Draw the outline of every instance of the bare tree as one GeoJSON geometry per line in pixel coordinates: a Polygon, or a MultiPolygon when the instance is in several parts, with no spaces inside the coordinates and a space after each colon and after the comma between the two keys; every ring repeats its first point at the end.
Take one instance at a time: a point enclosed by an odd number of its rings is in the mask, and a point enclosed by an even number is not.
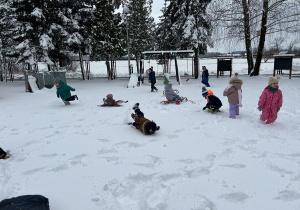
{"type": "Polygon", "coordinates": [[[300,15],[300,0],[214,0],[209,7],[210,13],[213,14],[212,19],[215,29],[214,31],[215,41],[227,41],[235,43],[244,40],[247,52],[248,74],[253,75],[258,75],[259,73],[260,65],[266,41],[270,41],[266,38],[272,39],[281,34],[292,34],[299,34],[300,28],[300,23],[299,19],[300,15]],[[255,65],[253,69],[253,49],[252,51],[253,45],[258,39],[257,53],[255,65]]]}

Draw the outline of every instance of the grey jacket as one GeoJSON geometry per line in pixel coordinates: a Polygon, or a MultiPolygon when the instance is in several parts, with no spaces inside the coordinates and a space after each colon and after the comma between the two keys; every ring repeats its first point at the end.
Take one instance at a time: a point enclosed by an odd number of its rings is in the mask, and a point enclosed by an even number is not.
{"type": "Polygon", "coordinates": [[[177,95],[172,88],[172,85],[169,81],[167,85],[165,85],[165,94],[166,98],[168,101],[172,101],[175,95],[177,95]]]}

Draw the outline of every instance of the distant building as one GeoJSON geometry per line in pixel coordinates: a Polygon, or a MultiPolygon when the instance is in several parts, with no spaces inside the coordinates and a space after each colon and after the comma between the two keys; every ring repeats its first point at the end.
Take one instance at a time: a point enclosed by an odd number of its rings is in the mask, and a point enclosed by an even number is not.
{"type": "Polygon", "coordinates": [[[246,51],[235,51],[228,54],[231,56],[236,57],[245,57],[247,55],[246,51]]]}

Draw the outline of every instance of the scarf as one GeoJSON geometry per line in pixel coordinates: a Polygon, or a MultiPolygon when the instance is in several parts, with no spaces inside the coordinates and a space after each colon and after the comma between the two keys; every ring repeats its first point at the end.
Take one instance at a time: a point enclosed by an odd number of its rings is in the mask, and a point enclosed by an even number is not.
{"type": "Polygon", "coordinates": [[[274,88],[269,85],[268,84],[268,89],[269,91],[275,93],[273,92],[278,92],[278,88],[280,87],[274,88]]]}

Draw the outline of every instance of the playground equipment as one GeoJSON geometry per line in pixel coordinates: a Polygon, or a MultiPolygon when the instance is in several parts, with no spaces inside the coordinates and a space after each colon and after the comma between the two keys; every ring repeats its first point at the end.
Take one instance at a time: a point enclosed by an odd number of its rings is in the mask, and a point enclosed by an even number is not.
{"type": "MultiPolygon", "coordinates": [[[[180,80],[180,76],[178,72],[177,55],[180,54],[187,54],[194,53],[194,51],[192,50],[176,50],[172,51],[146,51],[142,52],[142,57],[141,61],[143,64],[140,66],[144,68],[144,63],[144,59],[146,55],[160,55],[164,56],[165,55],[170,55],[167,57],[169,57],[175,60],[175,64],[176,78],[179,85],[181,84],[180,80]]],[[[162,73],[169,73],[167,72],[166,71],[166,63],[165,61],[163,62],[164,66],[164,72],[162,73]]],[[[142,76],[142,71],[140,71],[140,76],[142,76]]]]}

